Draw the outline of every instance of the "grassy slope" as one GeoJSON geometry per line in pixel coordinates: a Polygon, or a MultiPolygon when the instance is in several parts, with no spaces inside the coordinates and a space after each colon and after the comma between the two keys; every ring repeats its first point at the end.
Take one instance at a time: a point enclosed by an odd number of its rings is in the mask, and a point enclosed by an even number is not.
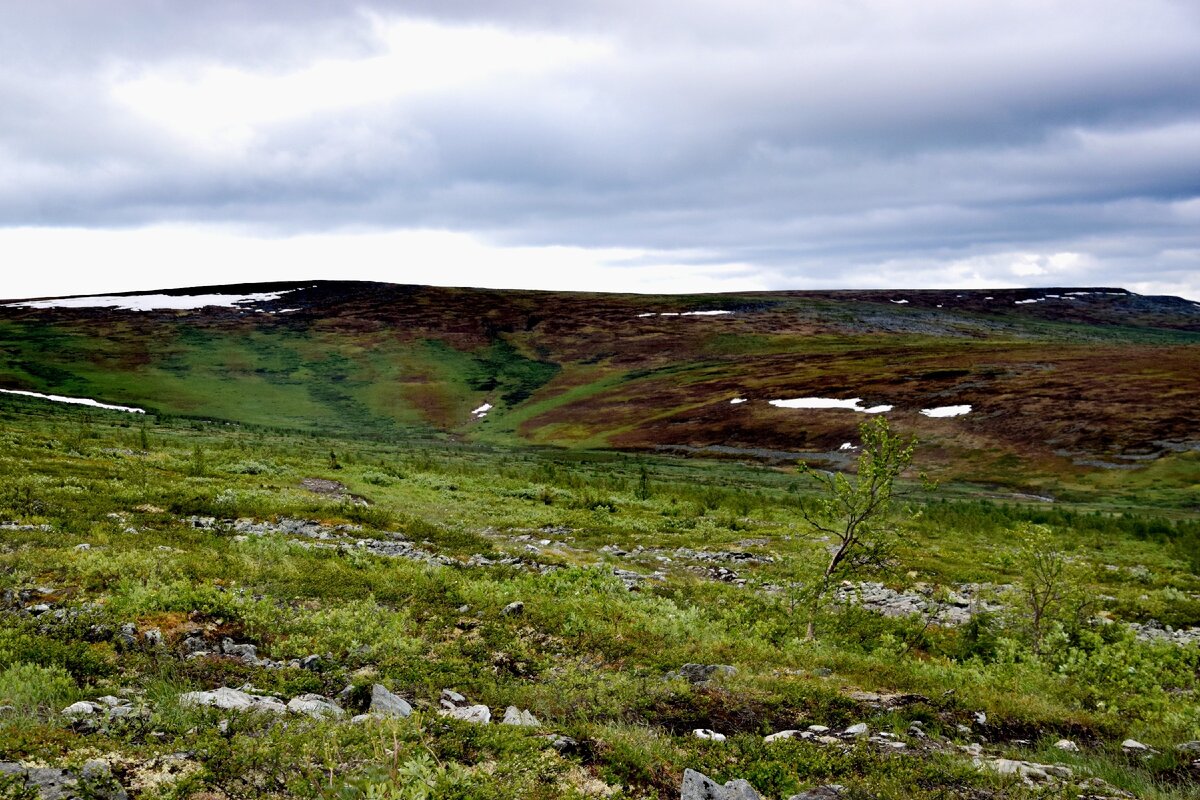
{"type": "MultiPolygon", "coordinates": [[[[1028,796],[1019,782],[986,776],[957,756],[884,755],[868,744],[842,750],[799,741],[767,748],[760,736],[787,727],[868,720],[873,729],[904,735],[913,719],[958,743],[984,734],[991,753],[1067,764],[1148,798],[1194,797],[1187,768],[1169,746],[1200,734],[1196,659],[1178,649],[1096,639],[1040,660],[1022,648],[992,650],[960,631],[854,615],[825,619],[818,643],[804,643],[783,599],[754,588],[783,581],[822,551],[798,521],[794,478],[777,470],[730,463],[426,443],[396,445],[222,425],[146,421],[133,417],[0,397],[0,518],[51,526],[52,531],[5,531],[0,556],[0,589],[48,588],[47,601],[74,609],[99,600],[91,622],[161,627],[173,648],[191,627],[257,643],[273,659],[328,653],[324,671],[255,669],[220,659],[191,660],[89,638],[86,625],[48,626],[9,615],[0,631],[0,701],[25,698],[17,712],[0,718],[0,752],[6,758],[69,764],[100,753],[114,758],[126,782],[139,778],[153,757],[186,751],[184,777],[143,795],[222,791],[228,796],[360,797],[364,786],[394,779],[395,764],[412,769],[427,755],[468,768],[468,776],[443,796],[514,798],[674,796],[684,766],[725,779],[744,776],[772,798],[821,782],[841,782],[882,797],[1028,796]],[[428,710],[446,686],[497,709],[515,703],[583,744],[580,753],[560,756],[538,732],[448,723],[427,711],[411,722],[366,726],[236,719],[226,735],[217,733],[214,714],[179,708],[178,692],[246,682],[274,692],[335,694],[348,682],[382,681],[428,710]],[[516,554],[562,567],[544,576],[513,568],[432,568],[402,560],[306,549],[277,536],[239,540],[228,532],[195,530],[184,519],[194,513],[265,518],[288,516],[365,524],[364,536],[395,529],[450,557],[516,554]],[[52,711],[73,700],[124,690],[151,704],[148,721],[85,733],[71,731],[52,711]],[[776,563],[736,565],[748,589],[706,579],[676,548],[749,550],[778,557],[776,563]],[[688,662],[735,664],[737,677],[704,689],[661,680],[662,673],[688,662]],[[872,711],[848,697],[854,689],[921,693],[931,699],[897,712],[872,711]],[[336,478],[375,504],[366,510],[306,492],[297,481],[311,475],[336,478]],[[603,570],[605,564],[667,575],[631,594],[603,570]],[[1146,761],[1124,757],[1116,744],[1132,735],[1164,751],[1146,761]],[[700,726],[731,734],[726,744],[701,742],[687,733],[700,726]],[[1086,745],[1079,756],[1056,752],[1049,744],[1064,734],[1086,745]],[[599,550],[609,544],[652,552],[620,560],[599,550]],[[956,729],[982,709],[990,722],[966,736],[956,729]],[[558,541],[529,555],[525,535],[558,541]],[[641,467],[650,473],[649,497],[636,496],[641,467]],[[507,618],[499,610],[518,599],[526,614],[507,618]],[[335,450],[342,469],[331,472],[328,451],[335,450]]],[[[1166,522],[1150,514],[1096,514],[1090,509],[967,499],[951,487],[922,508],[895,584],[1017,580],[1011,528],[1021,521],[1047,522],[1081,568],[1087,589],[1118,617],[1200,625],[1200,567],[1183,542],[1200,540],[1197,521],[1166,522]]],[[[1066,785],[1038,796],[1074,798],[1080,790],[1066,785]]]]}
{"type": "MultiPolygon", "coordinates": [[[[1120,463],[1123,456],[1158,452],[1163,441],[1196,441],[1200,415],[1191,399],[1200,393],[1200,319],[1187,302],[1106,296],[1017,307],[1021,292],[961,293],[909,292],[910,304],[891,304],[892,293],[790,293],[667,297],[498,292],[357,284],[326,284],[286,295],[277,305],[307,309],[287,316],[215,310],[199,313],[50,312],[0,308],[0,386],[73,394],[150,408],[168,414],[381,438],[440,435],[492,443],[645,449],[677,445],[826,452],[853,438],[859,416],[851,412],[816,412],[772,408],[767,399],[808,395],[855,397],[895,404],[894,424],[919,434],[928,443],[928,466],[942,476],[1048,493],[1111,484],[1090,462],[1120,463]],[[916,414],[918,408],[961,403],[976,407],[969,417],[932,421],[916,414]],[[737,311],[720,317],[637,317],[643,313],[719,307],[737,311]],[[473,420],[469,412],[486,401],[496,406],[484,420],[473,420]],[[729,398],[748,396],[753,402],[731,408],[729,398]]],[[[1193,459],[1169,457],[1156,474],[1171,479],[1175,502],[1185,504],[1197,477],[1193,459]]]]}

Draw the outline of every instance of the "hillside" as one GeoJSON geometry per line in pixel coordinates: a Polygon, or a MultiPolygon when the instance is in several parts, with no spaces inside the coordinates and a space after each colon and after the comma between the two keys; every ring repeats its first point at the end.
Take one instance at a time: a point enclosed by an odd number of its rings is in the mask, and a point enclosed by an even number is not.
{"type": "Polygon", "coordinates": [[[195,288],[102,302],[133,308],[96,307],[98,300],[7,302],[0,306],[0,387],[89,398],[147,409],[153,413],[385,439],[431,437],[490,443],[689,452],[772,460],[845,464],[864,414],[845,408],[780,407],[769,401],[802,398],[861,399],[860,409],[887,406],[892,423],[921,437],[928,466],[941,476],[1041,492],[1122,482],[1188,487],[1197,483],[1200,425],[1200,304],[1172,297],[1144,297],[1111,287],[970,291],[778,292],[675,296],[618,295],[452,289],[371,283],[321,282],[195,288]],[[195,295],[214,295],[221,304],[188,309],[195,295]],[[238,304],[228,297],[258,296],[238,304]]]}

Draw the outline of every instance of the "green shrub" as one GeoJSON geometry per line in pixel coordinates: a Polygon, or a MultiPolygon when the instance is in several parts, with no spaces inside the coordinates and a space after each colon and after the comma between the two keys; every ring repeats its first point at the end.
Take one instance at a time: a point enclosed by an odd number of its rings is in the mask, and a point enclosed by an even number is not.
{"type": "Polygon", "coordinates": [[[70,704],[77,694],[77,687],[70,674],[60,666],[45,666],[24,662],[15,662],[0,673],[0,704],[13,706],[16,713],[25,715],[56,710],[70,704]]]}

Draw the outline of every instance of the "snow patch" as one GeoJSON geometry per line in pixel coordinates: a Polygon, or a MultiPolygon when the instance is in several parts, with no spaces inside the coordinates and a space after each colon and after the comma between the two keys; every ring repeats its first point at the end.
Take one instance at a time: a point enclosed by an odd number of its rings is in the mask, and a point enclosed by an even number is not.
{"type": "Polygon", "coordinates": [[[845,442],[839,447],[839,451],[850,451],[856,449],[854,445],[850,442],[845,442]]]}
{"type": "Polygon", "coordinates": [[[901,299],[899,300],[889,300],[889,302],[896,304],[908,304],[909,300],[905,299],[901,299]]]}
{"type": "Polygon", "coordinates": [[[479,407],[473,410],[471,413],[474,418],[479,419],[486,417],[487,413],[494,407],[489,403],[486,402],[479,407]]]}
{"type": "Polygon", "coordinates": [[[812,397],[771,400],[770,405],[782,408],[825,409],[847,409],[862,413],[873,414],[884,413],[893,409],[893,405],[879,405],[871,407],[862,407],[862,398],[841,399],[812,397]]]}
{"type": "Polygon", "coordinates": [[[727,310],[705,310],[703,311],[675,312],[650,312],[638,314],[637,317],[642,318],[658,316],[668,317],[687,316],[713,316],[734,314],[734,312],[727,310]]]}
{"type": "Polygon", "coordinates": [[[960,405],[936,407],[927,409],[922,409],[919,413],[925,416],[933,418],[941,418],[961,416],[972,412],[972,405],[966,404],[960,405]]]}
{"type": "Polygon", "coordinates": [[[8,307],[43,309],[56,308],[107,308],[131,311],[176,310],[193,310],[209,307],[219,307],[234,308],[243,304],[277,300],[292,290],[237,295],[231,294],[177,295],[153,294],[126,296],[97,296],[62,298],[44,300],[24,301],[7,304],[8,307]]]}
{"type": "Polygon", "coordinates": [[[0,393],[32,397],[61,403],[81,405],[104,409],[143,414],[145,409],[106,404],[87,398],[80,398],[39,393],[28,391],[0,389],[0,393]]]}
{"type": "Polygon", "coordinates": [[[748,401],[745,398],[737,397],[730,400],[730,404],[734,405],[744,403],[748,401]]]}
{"type": "Polygon", "coordinates": [[[1038,298],[1034,299],[1019,300],[1013,302],[1018,305],[1030,304],[1039,302],[1044,298],[1038,298]]]}

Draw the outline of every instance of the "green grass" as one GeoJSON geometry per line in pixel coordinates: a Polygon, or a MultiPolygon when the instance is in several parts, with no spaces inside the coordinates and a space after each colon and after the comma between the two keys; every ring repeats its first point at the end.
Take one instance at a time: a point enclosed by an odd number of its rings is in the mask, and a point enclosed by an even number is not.
{"type": "MultiPolygon", "coordinates": [[[[1027,797],[1022,786],[976,770],[960,753],[887,755],[867,743],[842,749],[802,741],[766,746],[764,733],[816,723],[839,727],[859,720],[902,736],[915,719],[953,744],[970,740],[956,729],[984,710],[992,753],[1067,764],[1146,798],[1195,797],[1194,775],[1171,746],[1200,736],[1200,651],[1135,642],[1111,627],[1070,632],[1043,655],[1033,656],[1017,621],[1002,616],[982,635],[846,610],[821,619],[817,642],[803,641],[803,623],[771,588],[803,575],[824,550],[801,523],[796,500],[808,489],[786,470],[727,462],[418,440],[318,436],[300,431],[130,416],[0,397],[0,520],[50,528],[0,531],[0,590],[50,590],[30,597],[79,614],[66,623],[21,615],[13,604],[0,618],[0,702],[17,710],[0,718],[0,749],[5,759],[59,764],[112,755],[126,784],[157,756],[189,751],[186,771],[141,796],[185,797],[197,791],[239,796],[360,797],[423,775],[446,797],[506,798],[671,797],[687,766],[723,780],[746,777],[770,798],[833,781],[882,798],[955,796],[977,791],[1027,797]],[[286,696],[382,682],[418,706],[413,720],[372,725],[232,716],[223,734],[215,711],[179,707],[181,691],[247,684],[286,696]],[[455,558],[520,556],[554,567],[544,572],[516,566],[442,567],[348,550],[310,548],[283,535],[240,537],[229,528],[197,529],[186,521],[191,514],[362,524],[356,538],[398,531],[427,550],[455,558]],[[188,630],[252,643],[273,660],[322,654],[322,670],[268,670],[218,658],[182,659],[175,649],[188,630]],[[441,689],[453,688],[500,713],[507,704],[529,709],[546,724],[542,731],[457,724],[434,713],[441,689]],[[69,727],[55,712],[73,700],[123,691],[136,698],[149,716],[87,730],[69,727]],[[775,561],[733,565],[746,587],[715,581],[677,549],[754,551],[775,561]],[[662,678],[685,662],[734,664],[738,675],[704,688],[662,678]],[[848,695],[857,689],[921,694],[929,699],[894,711],[871,710],[848,695]],[[366,510],[298,486],[306,476],[334,478],[374,504],[366,510]],[[110,634],[124,621],[164,631],[169,648],[125,647],[110,634]],[[1132,762],[1118,748],[1127,735],[1156,746],[1162,755],[1132,762]],[[627,592],[613,567],[663,575],[627,592]],[[560,755],[540,733],[573,736],[581,749],[560,755]],[[730,741],[710,744],[689,735],[697,726],[722,730],[730,741]],[[1047,747],[1064,735],[1086,749],[1077,757],[1047,747]],[[507,617],[500,610],[519,599],[525,613],[507,617]],[[621,559],[601,549],[610,544],[634,553],[621,559]]],[[[1135,512],[1090,502],[1043,504],[992,500],[986,488],[952,484],[932,496],[914,495],[909,538],[890,585],[1018,582],[1013,529],[1026,522],[1049,525],[1104,610],[1118,619],[1200,626],[1200,566],[1191,558],[1200,520],[1177,507],[1156,512],[1151,496],[1135,512]]],[[[497,379],[493,392],[515,391],[546,375],[509,352],[472,366],[497,379]]],[[[1064,784],[1038,796],[1075,797],[1080,790],[1064,784]]],[[[466,375],[467,362],[450,360],[447,369],[466,375]]]]}

